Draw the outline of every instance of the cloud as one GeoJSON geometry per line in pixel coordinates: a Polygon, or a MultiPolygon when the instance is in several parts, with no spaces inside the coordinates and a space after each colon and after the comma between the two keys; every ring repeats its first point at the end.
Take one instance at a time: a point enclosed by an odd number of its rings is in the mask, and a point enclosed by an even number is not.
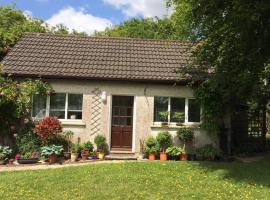
{"type": "Polygon", "coordinates": [[[47,20],[46,21],[50,26],[54,26],[58,24],[64,24],[70,31],[74,29],[78,31],[83,31],[89,34],[93,34],[95,30],[99,31],[103,31],[107,27],[108,27],[112,26],[112,22],[109,20],[105,18],[96,17],[86,12],[86,10],[82,8],[77,10],[72,7],[69,6],[60,10],[59,12],[53,15],[47,20]]]}
{"type": "Polygon", "coordinates": [[[164,0],[103,0],[104,3],[111,5],[116,8],[120,10],[121,10],[122,13],[128,17],[134,17],[138,16],[149,17],[157,17],[155,16],[162,18],[172,13],[172,9],[166,7],[166,1],[164,0]]]}
{"type": "Polygon", "coordinates": [[[23,11],[24,16],[29,17],[27,18],[32,18],[33,16],[33,15],[32,11],[28,10],[24,10],[26,11],[23,11]]]}

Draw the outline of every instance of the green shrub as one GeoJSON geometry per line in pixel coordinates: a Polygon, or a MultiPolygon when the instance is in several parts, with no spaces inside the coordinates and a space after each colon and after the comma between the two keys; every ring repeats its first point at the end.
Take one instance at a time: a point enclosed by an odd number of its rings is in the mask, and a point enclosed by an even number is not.
{"type": "Polygon", "coordinates": [[[93,143],[90,141],[86,142],[83,144],[83,149],[89,150],[89,152],[93,152],[94,146],[93,148],[93,143]]]}
{"type": "Polygon", "coordinates": [[[171,146],[172,142],[172,138],[171,134],[167,131],[163,132],[159,132],[156,138],[157,141],[159,145],[161,151],[165,152],[168,147],[171,146]]]}
{"type": "Polygon", "coordinates": [[[214,148],[212,144],[207,144],[197,149],[196,151],[198,155],[203,157],[205,159],[213,159],[217,156],[219,155],[218,151],[215,147],[214,148]]]}
{"type": "Polygon", "coordinates": [[[53,145],[62,146],[64,150],[64,151],[68,151],[69,150],[71,145],[71,141],[69,141],[64,135],[60,135],[60,134],[58,135],[52,135],[48,137],[46,142],[44,143],[47,145],[53,145]]]}
{"type": "Polygon", "coordinates": [[[26,158],[30,156],[31,154],[40,152],[40,147],[42,143],[42,142],[39,136],[35,133],[31,131],[30,131],[25,134],[21,135],[17,138],[17,142],[16,143],[18,151],[22,156],[22,157],[26,157],[26,158]]]}
{"type": "Polygon", "coordinates": [[[41,147],[41,155],[44,156],[49,157],[47,156],[54,155],[52,154],[59,156],[57,155],[61,155],[63,151],[63,147],[61,146],[51,145],[47,145],[49,146],[45,146],[41,147]]]}
{"type": "Polygon", "coordinates": [[[101,135],[97,135],[96,137],[95,135],[94,141],[97,147],[97,151],[98,150],[103,146],[106,144],[106,140],[105,136],[101,135]]]}
{"type": "Polygon", "coordinates": [[[150,137],[146,140],[145,145],[144,152],[148,155],[152,153],[157,154],[157,153],[159,150],[159,148],[157,140],[152,136],[150,137]]]}
{"type": "Polygon", "coordinates": [[[184,152],[183,148],[176,146],[170,146],[172,147],[168,147],[166,150],[166,153],[170,156],[174,157],[179,156],[183,153],[184,153],[184,152]]]}
{"type": "Polygon", "coordinates": [[[81,153],[81,152],[83,149],[82,145],[79,143],[75,143],[77,144],[72,144],[71,147],[71,152],[74,153],[81,153]]]}
{"type": "Polygon", "coordinates": [[[177,132],[178,138],[182,141],[186,143],[186,142],[190,142],[192,141],[194,137],[194,133],[191,129],[186,127],[181,127],[183,128],[179,128],[177,132]]]}
{"type": "Polygon", "coordinates": [[[8,159],[11,155],[12,153],[12,149],[10,147],[6,146],[1,146],[0,144],[0,160],[4,160],[8,159]]]}

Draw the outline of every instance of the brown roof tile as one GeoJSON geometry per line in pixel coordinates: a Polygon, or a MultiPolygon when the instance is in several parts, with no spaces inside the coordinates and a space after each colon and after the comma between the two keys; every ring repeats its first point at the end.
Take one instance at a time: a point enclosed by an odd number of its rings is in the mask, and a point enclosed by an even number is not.
{"type": "Polygon", "coordinates": [[[10,74],[17,76],[30,76],[53,77],[70,78],[93,79],[108,79],[140,81],[175,81],[178,77],[177,71],[181,68],[186,66],[190,61],[192,43],[175,41],[142,39],[121,38],[99,37],[61,35],[33,33],[27,33],[14,47],[3,60],[4,72],[10,74]]]}

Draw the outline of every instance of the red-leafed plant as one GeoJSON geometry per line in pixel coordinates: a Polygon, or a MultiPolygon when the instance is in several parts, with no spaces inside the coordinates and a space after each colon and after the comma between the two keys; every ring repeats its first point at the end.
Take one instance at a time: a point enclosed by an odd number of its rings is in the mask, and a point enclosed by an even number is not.
{"type": "Polygon", "coordinates": [[[39,122],[39,124],[35,127],[34,131],[42,138],[42,140],[46,141],[50,136],[56,135],[62,132],[62,126],[60,121],[55,117],[47,117],[45,118],[39,122]]]}

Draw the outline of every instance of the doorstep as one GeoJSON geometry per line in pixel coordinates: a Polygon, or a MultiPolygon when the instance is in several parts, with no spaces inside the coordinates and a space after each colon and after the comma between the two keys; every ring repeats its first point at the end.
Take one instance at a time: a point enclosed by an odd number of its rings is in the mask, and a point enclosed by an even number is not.
{"type": "Polygon", "coordinates": [[[110,154],[105,156],[105,160],[137,160],[137,156],[134,153],[130,152],[126,152],[122,153],[118,152],[116,153],[110,152],[110,154]]]}

